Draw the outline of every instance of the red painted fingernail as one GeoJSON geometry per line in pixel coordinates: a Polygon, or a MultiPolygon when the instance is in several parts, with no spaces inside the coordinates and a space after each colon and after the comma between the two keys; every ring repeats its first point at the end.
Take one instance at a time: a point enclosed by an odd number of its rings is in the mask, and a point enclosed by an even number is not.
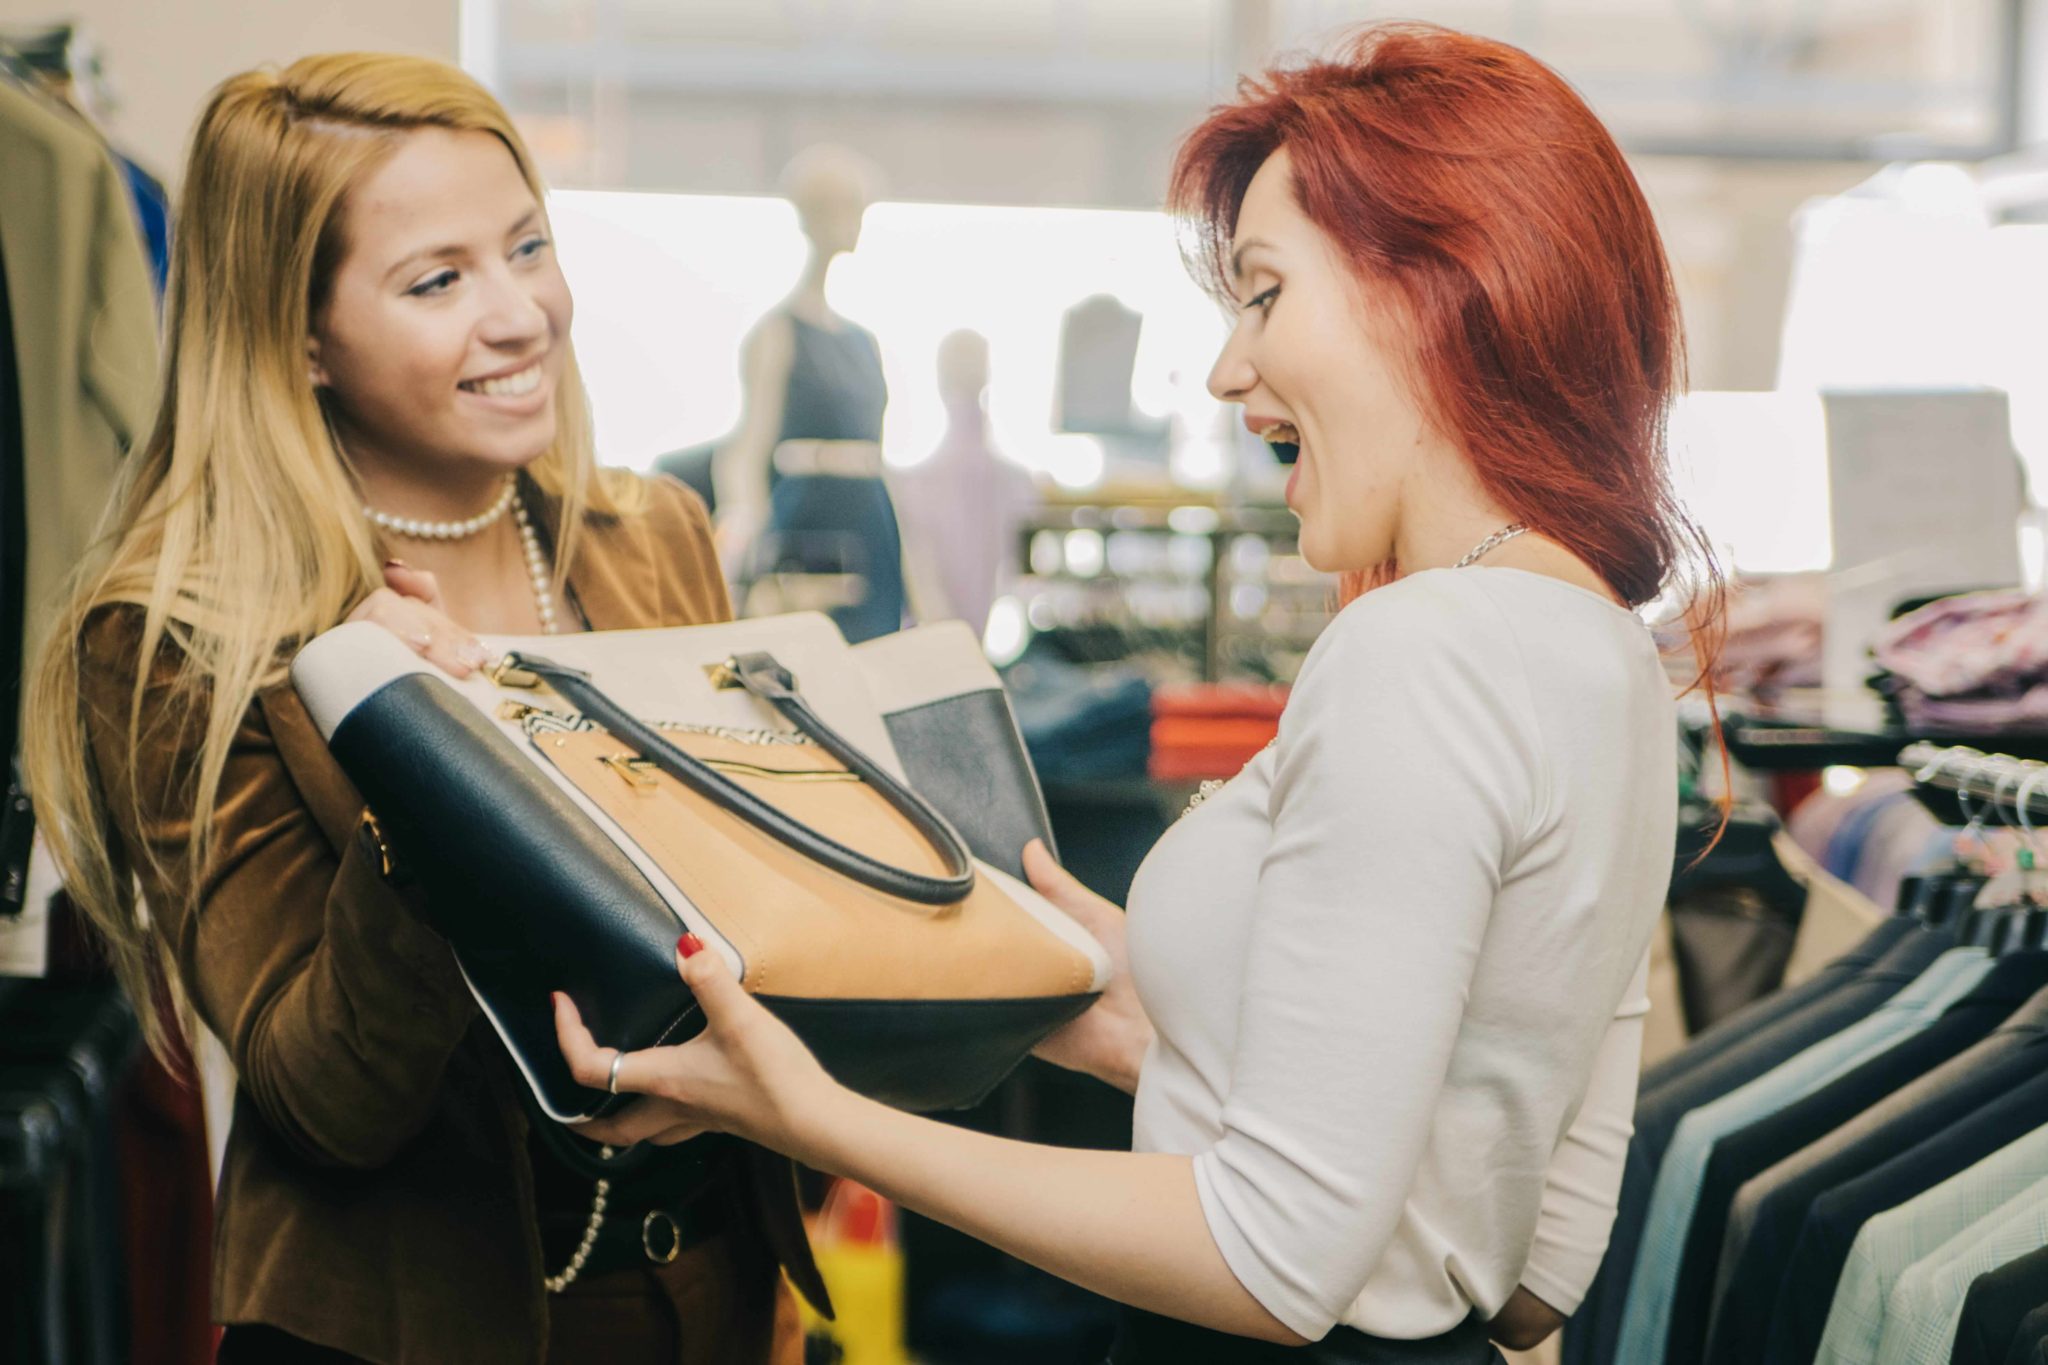
{"type": "Polygon", "coordinates": [[[681,956],[686,960],[704,949],[704,944],[694,933],[686,932],[678,938],[677,949],[681,956]]]}

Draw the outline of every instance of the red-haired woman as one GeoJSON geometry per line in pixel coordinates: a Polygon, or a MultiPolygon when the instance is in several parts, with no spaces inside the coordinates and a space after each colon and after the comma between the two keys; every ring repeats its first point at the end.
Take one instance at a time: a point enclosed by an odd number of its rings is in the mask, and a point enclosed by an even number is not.
{"type": "MultiPolygon", "coordinates": [[[[897,1113],[845,1091],[692,940],[678,946],[709,1029],[689,1045],[625,1055],[617,1085],[651,1098],[592,1130],[612,1142],[728,1130],[854,1179],[1129,1307],[1116,1365],[1291,1360],[1480,1363],[1547,1333],[1587,1290],[1609,1234],[1635,1091],[1649,939],[1670,872],[1676,794],[1671,690],[1639,608],[1699,544],[1667,484],[1662,430],[1679,371],[1679,321],[1666,262],[1644,198],[1608,132],[1559,76],[1517,49],[1430,26],[1369,28],[1342,59],[1268,73],[1193,132],[1175,167],[1172,203],[1202,228],[1199,258],[1238,315],[1210,384],[1262,437],[1299,453],[1287,494],[1311,565],[1346,575],[1352,597],[1303,665],[1276,743],[1161,839],[1131,889],[1127,976],[1044,1052],[1136,1093],[1135,1152],[1070,1151],[1008,1141],[897,1113]]],[[[1119,950],[1123,918],[1033,849],[1032,880],[1119,950]]],[[[560,1001],[564,1050],[587,1083],[605,1084],[615,1060],[560,1001]]]]}

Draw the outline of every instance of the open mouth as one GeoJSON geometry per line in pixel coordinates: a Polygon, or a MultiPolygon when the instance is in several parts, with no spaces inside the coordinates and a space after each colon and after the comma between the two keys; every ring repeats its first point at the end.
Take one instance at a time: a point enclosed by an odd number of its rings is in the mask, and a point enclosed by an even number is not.
{"type": "Polygon", "coordinates": [[[1300,439],[1298,431],[1292,424],[1282,422],[1267,428],[1261,435],[1272,450],[1277,460],[1284,465],[1293,465],[1299,457],[1300,439]]]}
{"type": "Polygon", "coordinates": [[[543,380],[542,363],[538,358],[531,365],[511,374],[491,378],[459,381],[458,387],[468,392],[485,396],[515,398],[529,395],[539,388],[543,380]]]}

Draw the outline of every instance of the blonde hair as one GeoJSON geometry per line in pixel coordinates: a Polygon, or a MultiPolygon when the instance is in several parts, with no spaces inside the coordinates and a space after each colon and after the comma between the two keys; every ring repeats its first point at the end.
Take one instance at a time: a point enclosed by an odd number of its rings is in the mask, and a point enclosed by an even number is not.
{"type": "MultiPolygon", "coordinates": [[[[93,552],[77,572],[33,667],[24,714],[46,719],[25,733],[23,763],[40,821],[71,897],[105,941],[114,971],[137,1005],[153,1048],[166,1046],[153,984],[164,963],[115,840],[82,715],[83,640],[89,617],[113,603],[141,608],[142,626],[122,749],[127,772],[137,772],[145,725],[196,723],[197,754],[174,799],[192,811],[182,851],[134,848],[171,893],[196,899],[213,852],[213,812],[232,740],[258,691],[282,679],[290,646],[337,624],[382,581],[379,554],[307,370],[307,338],[344,251],[343,209],[351,189],[417,128],[488,132],[503,141],[538,200],[545,194],[527,149],[500,103],[464,72],[440,62],[404,56],[354,53],[304,57],[283,69],[243,72],[215,89],[189,147],[168,286],[160,407],[146,444],[127,459],[93,552]],[[169,690],[173,715],[144,716],[144,692],[164,680],[154,667],[161,654],[179,661],[169,690]]],[[[572,353],[557,393],[557,439],[526,471],[561,506],[554,582],[559,599],[584,514],[638,511],[639,483],[597,469],[586,397],[572,353]]],[[[129,828],[144,828],[138,782],[129,828]]]]}

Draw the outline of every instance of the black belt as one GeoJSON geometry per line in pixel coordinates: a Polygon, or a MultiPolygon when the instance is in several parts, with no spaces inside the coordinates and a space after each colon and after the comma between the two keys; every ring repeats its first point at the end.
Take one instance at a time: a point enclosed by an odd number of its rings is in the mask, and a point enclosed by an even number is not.
{"type": "Polygon", "coordinates": [[[1337,1328],[1321,1341],[1297,1349],[1224,1333],[1125,1307],[1118,1339],[1106,1365],[1492,1365],[1503,1360],[1487,1338],[1484,1324],[1475,1316],[1443,1336],[1423,1341],[1397,1341],[1372,1337],[1348,1328],[1337,1328]]]}
{"type": "MultiPolygon", "coordinates": [[[[722,1135],[707,1135],[673,1147],[642,1146],[629,1149],[615,1162],[598,1161],[598,1145],[576,1137],[545,1117],[531,1125],[546,1155],[535,1155],[579,1179],[603,1178],[609,1183],[604,1216],[579,1274],[589,1276],[641,1266],[666,1264],[729,1227],[735,1214],[740,1164],[734,1159],[739,1145],[722,1135]]],[[[550,1265],[559,1264],[568,1252],[547,1253],[544,1234],[544,1254],[550,1265]]],[[[585,1203],[574,1227],[579,1238],[590,1207],[585,1203]]],[[[550,1184],[559,1184],[560,1175],[535,1168],[537,1177],[546,1173],[550,1184]]],[[[564,1246],[573,1250],[576,1241],[567,1238],[564,1246]]]]}
{"type": "Polygon", "coordinates": [[[588,1277],[640,1266],[662,1265],[672,1262],[685,1251],[726,1231],[732,1224],[735,1211],[732,1185],[729,1180],[716,1180],[685,1198],[610,1202],[582,1273],[588,1277]]]}

